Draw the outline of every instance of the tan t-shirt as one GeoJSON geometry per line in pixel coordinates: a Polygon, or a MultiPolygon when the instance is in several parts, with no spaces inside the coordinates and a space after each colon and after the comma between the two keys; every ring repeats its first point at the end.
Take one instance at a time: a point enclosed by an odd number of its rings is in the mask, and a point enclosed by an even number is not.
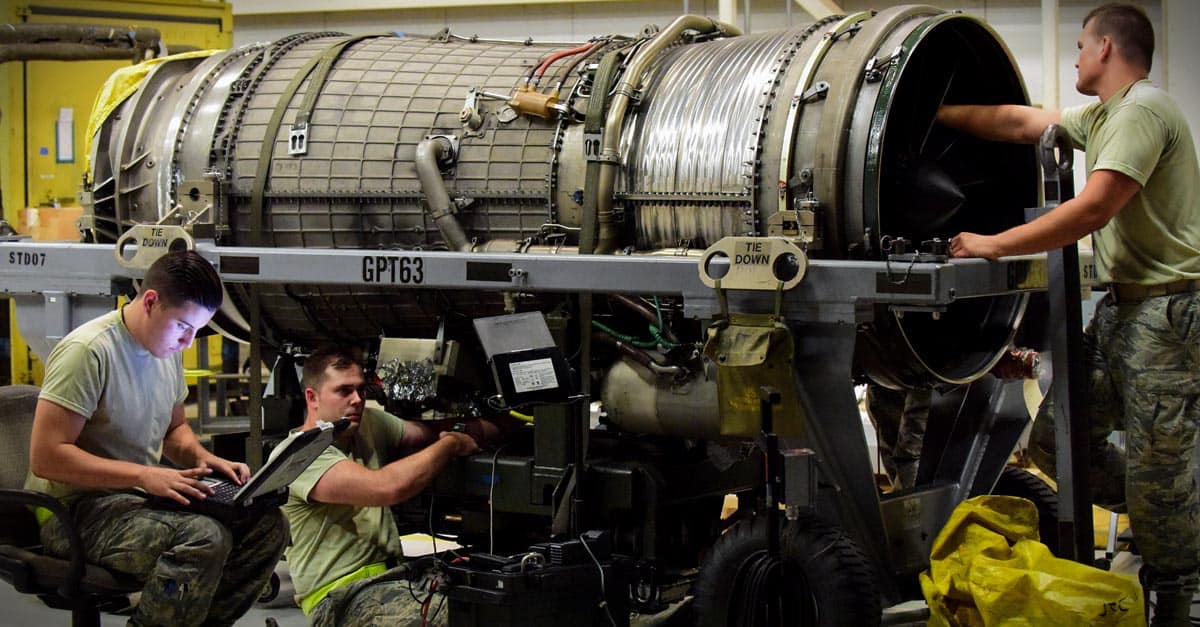
{"type": "MultiPolygon", "coordinates": [[[[155,465],[161,462],[162,446],[174,408],[186,399],[187,389],[180,356],[157,358],[140,345],[129,332],[122,319],[119,309],[88,322],[71,332],[58,343],[48,358],[40,397],[87,418],[75,444],[95,456],[147,465],[155,465]]],[[[29,472],[25,487],[60,497],[86,490],[71,484],[38,478],[29,472]]]]}
{"type": "Polygon", "coordinates": [[[1065,109],[1061,112],[1061,125],[1071,139],[1085,150],[1088,175],[1099,169],[1119,172],[1136,180],[1143,187],[1124,208],[1104,227],[1092,235],[1099,278],[1102,282],[1158,284],[1184,279],[1200,279],[1200,167],[1187,123],[1175,102],[1163,91],[1145,79],[1134,83],[1106,102],[1065,109]]]}
{"type": "Polygon", "coordinates": [[[383,411],[368,407],[364,412],[358,428],[349,444],[336,442],[329,447],[291,484],[289,498],[282,509],[290,524],[292,545],[285,551],[298,600],[324,585],[370,564],[402,556],[401,542],[390,508],[318,503],[307,498],[323,474],[336,464],[349,459],[371,469],[378,469],[400,457],[404,425],[402,419],[383,411]]]}

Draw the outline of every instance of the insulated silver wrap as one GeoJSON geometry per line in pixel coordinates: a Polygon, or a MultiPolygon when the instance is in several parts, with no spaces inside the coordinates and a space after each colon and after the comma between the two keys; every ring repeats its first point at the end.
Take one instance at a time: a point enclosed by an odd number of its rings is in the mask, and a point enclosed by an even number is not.
{"type": "Polygon", "coordinates": [[[673,245],[681,239],[711,243],[728,234],[749,235],[757,229],[752,207],[757,155],[761,144],[761,132],[785,64],[780,61],[788,45],[804,35],[794,31],[717,40],[669,50],[654,67],[645,84],[645,95],[641,112],[630,120],[623,138],[626,152],[625,189],[636,194],[661,195],[661,201],[636,199],[640,245],[650,248],[673,245]],[[681,195],[694,199],[689,203],[678,200],[681,195]]]}

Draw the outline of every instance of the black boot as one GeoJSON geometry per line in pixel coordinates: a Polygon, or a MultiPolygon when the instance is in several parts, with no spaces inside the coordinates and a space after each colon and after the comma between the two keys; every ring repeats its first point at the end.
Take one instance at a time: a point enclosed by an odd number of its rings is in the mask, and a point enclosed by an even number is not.
{"type": "Polygon", "coordinates": [[[1172,593],[1156,592],[1154,609],[1150,627],[1191,627],[1190,614],[1192,600],[1192,595],[1185,593],[1174,592],[1172,593]]]}

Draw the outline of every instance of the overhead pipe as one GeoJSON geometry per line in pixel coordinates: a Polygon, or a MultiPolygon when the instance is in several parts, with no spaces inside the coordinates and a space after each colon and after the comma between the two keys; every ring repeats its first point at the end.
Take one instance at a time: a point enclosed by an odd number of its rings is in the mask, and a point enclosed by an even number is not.
{"type": "Polygon", "coordinates": [[[600,158],[600,166],[597,190],[597,214],[598,232],[594,252],[598,254],[612,253],[615,249],[618,237],[613,210],[613,193],[620,156],[619,146],[622,127],[632,99],[639,88],[650,65],[658,55],[672,45],[688,30],[697,31],[702,34],[718,32],[733,36],[740,35],[741,31],[734,26],[701,16],[685,15],[676,19],[634,55],[616,87],[604,125],[600,158]]]}
{"type": "Polygon", "coordinates": [[[11,61],[62,60],[66,61],[83,60],[125,59],[136,62],[157,56],[162,47],[162,38],[159,30],[154,28],[120,28],[106,25],[9,23],[0,26],[0,63],[11,61]]]}

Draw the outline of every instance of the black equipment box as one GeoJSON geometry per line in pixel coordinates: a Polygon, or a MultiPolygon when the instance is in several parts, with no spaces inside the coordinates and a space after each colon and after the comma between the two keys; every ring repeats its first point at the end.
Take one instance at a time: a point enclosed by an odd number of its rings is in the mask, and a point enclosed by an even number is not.
{"type": "Polygon", "coordinates": [[[543,315],[538,312],[521,313],[475,319],[473,323],[493,373],[498,390],[506,408],[536,403],[567,403],[575,392],[571,371],[561,350],[554,342],[543,315]]]}
{"type": "MultiPolygon", "coordinates": [[[[600,573],[596,563],[590,560],[570,565],[551,565],[529,564],[523,573],[518,558],[507,561],[490,556],[475,566],[465,563],[449,566],[450,583],[444,590],[449,603],[448,627],[536,627],[541,626],[608,627],[612,624],[600,604],[602,595],[600,573]]],[[[625,567],[602,561],[607,609],[617,627],[629,627],[629,582],[625,567]]]]}

